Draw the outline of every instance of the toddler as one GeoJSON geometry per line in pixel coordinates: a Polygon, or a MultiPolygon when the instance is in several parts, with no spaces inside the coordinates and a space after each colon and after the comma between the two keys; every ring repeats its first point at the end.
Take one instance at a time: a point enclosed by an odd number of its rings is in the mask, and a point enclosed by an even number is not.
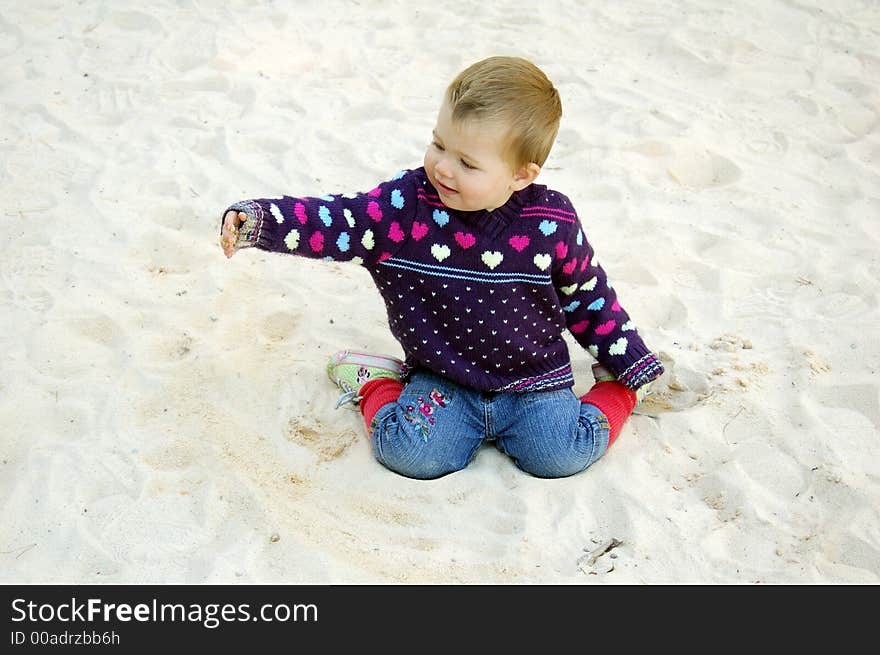
{"type": "Polygon", "coordinates": [[[524,471],[545,478],[569,476],[587,468],[608,450],[649,383],[664,371],[658,357],[647,348],[617,298],[584,233],[576,211],[566,196],[535,182],[555,140],[561,116],[560,95],[541,70],[525,59],[493,56],[461,71],[446,91],[422,168],[404,171],[364,193],[238,201],[224,213],[220,241],[227,258],[245,247],[363,265],[368,270],[385,302],[390,329],[403,348],[405,360],[342,350],[329,360],[328,373],[344,392],[342,399],[356,401],[365,421],[375,457],[387,468],[411,478],[432,479],[465,468],[484,441],[491,441],[524,471]],[[581,398],[575,397],[570,357],[563,335],[565,328],[595,359],[595,385],[581,398]]]}

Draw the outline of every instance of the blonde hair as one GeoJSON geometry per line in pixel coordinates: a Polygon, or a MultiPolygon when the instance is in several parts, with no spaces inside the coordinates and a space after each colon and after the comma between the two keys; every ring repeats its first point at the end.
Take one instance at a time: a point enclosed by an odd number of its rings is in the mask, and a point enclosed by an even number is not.
{"type": "Polygon", "coordinates": [[[533,162],[543,167],[558,133],[562,110],[559,93],[543,72],[531,62],[517,57],[494,56],[473,64],[458,74],[447,88],[446,99],[452,111],[452,119],[457,122],[477,119],[503,123],[507,127],[506,152],[514,167],[518,168],[533,162]]]}

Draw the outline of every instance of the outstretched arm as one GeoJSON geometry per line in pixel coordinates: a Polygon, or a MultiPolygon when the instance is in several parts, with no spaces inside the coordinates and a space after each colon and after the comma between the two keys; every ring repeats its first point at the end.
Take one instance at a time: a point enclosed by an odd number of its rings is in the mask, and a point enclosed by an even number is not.
{"type": "Polygon", "coordinates": [[[239,248],[254,247],[269,251],[337,261],[353,261],[369,266],[393,255],[401,246],[410,232],[418,201],[418,187],[417,174],[404,172],[364,193],[301,197],[284,196],[276,198],[239,201],[227,209],[223,215],[220,239],[224,254],[230,258],[239,248]]]}

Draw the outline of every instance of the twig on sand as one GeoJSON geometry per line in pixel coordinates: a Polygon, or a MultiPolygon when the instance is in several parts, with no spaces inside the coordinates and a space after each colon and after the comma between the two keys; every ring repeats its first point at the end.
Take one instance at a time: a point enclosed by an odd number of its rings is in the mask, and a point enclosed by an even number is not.
{"type": "Polygon", "coordinates": [[[726,435],[726,431],[728,427],[744,410],[745,406],[743,405],[724,425],[722,431],[722,435],[724,436],[726,444],[731,445],[727,440],[726,435]]]}
{"type": "MultiPolygon", "coordinates": [[[[599,546],[577,560],[577,564],[581,571],[588,574],[607,573],[615,569],[612,563],[600,570],[595,566],[600,557],[609,551],[623,544],[623,542],[615,538],[611,538],[601,543],[599,546]]],[[[615,558],[615,555],[610,556],[615,558]]]]}
{"type": "Polygon", "coordinates": [[[9,554],[16,553],[17,551],[16,559],[20,558],[24,554],[33,548],[37,546],[37,542],[35,542],[25,546],[5,551],[0,551],[0,554],[4,555],[9,554]]]}

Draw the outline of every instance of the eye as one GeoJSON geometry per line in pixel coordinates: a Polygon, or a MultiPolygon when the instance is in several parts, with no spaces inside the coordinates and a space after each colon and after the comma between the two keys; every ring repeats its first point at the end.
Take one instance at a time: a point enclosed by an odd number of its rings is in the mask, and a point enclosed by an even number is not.
{"type": "Polygon", "coordinates": [[[461,163],[466,169],[472,170],[476,170],[476,167],[470,164],[466,161],[464,159],[460,159],[461,163]]]}
{"type": "Polygon", "coordinates": [[[436,141],[432,141],[432,145],[440,151],[444,151],[444,148],[435,140],[436,141]]]}

